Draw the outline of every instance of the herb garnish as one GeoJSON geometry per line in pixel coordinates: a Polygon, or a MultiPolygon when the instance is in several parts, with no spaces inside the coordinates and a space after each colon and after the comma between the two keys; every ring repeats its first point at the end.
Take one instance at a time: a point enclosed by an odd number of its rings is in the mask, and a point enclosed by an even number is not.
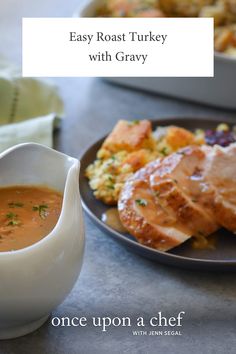
{"type": "Polygon", "coordinates": [[[160,151],[160,152],[163,156],[167,156],[168,155],[168,151],[167,147],[163,147],[160,151]]]}
{"type": "Polygon", "coordinates": [[[24,204],[20,202],[10,202],[12,203],[8,203],[8,206],[11,208],[23,207],[24,204]]]}
{"type": "Polygon", "coordinates": [[[181,155],[185,156],[186,155],[186,151],[182,151],[184,150],[180,151],[177,151],[178,156],[179,155],[181,155]]]}
{"type": "Polygon", "coordinates": [[[14,219],[8,222],[10,223],[6,224],[9,226],[14,226],[19,225],[20,222],[18,220],[14,220],[14,219]]]}
{"type": "Polygon", "coordinates": [[[20,222],[17,220],[18,216],[17,214],[11,212],[7,214],[6,213],[6,218],[9,219],[10,219],[10,220],[7,225],[8,226],[15,226],[19,224],[20,222]]]}
{"type": "Polygon", "coordinates": [[[142,206],[146,206],[148,204],[146,200],[144,199],[136,199],[135,201],[138,205],[142,206]]]}
{"type": "Polygon", "coordinates": [[[131,125],[136,125],[140,123],[140,120],[134,120],[130,122],[128,122],[128,125],[133,126],[131,125]]]}
{"type": "Polygon", "coordinates": [[[38,211],[40,218],[45,219],[47,215],[47,211],[46,210],[48,207],[48,205],[44,204],[40,204],[42,205],[37,205],[33,206],[32,210],[34,211],[38,211]]]}
{"type": "Polygon", "coordinates": [[[10,212],[6,214],[6,216],[8,219],[12,219],[17,217],[17,214],[10,212]]]}

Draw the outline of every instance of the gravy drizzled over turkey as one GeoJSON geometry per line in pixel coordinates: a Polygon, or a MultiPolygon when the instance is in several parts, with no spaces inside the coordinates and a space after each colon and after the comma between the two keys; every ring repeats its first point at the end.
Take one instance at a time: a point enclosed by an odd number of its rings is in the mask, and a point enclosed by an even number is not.
{"type": "Polygon", "coordinates": [[[213,146],[190,146],[148,165],[134,174],[131,178],[127,180],[121,192],[118,203],[118,208],[121,222],[129,232],[143,244],[163,251],[167,251],[179,245],[194,236],[207,237],[222,227],[236,233],[236,144],[234,143],[227,147],[213,146]]]}

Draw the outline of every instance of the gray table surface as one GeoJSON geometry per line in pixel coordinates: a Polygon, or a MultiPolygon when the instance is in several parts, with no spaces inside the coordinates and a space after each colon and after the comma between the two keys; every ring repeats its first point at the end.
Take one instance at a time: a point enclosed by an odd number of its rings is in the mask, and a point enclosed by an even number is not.
{"type": "MultiPolygon", "coordinates": [[[[235,274],[223,274],[186,271],[154,263],[131,253],[101,232],[86,216],[86,248],[83,268],[79,279],[70,295],[54,312],[54,316],[123,316],[134,318],[141,316],[148,318],[156,315],[160,311],[167,315],[176,315],[180,310],[186,313],[181,337],[133,336],[130,328],[121,329],[115,328],[103,334],[100,329],[89,327],[81,328],[53,328],[49,322],[34,333],[18,339],[0,342],[0,354],[25,353],[45,354],[54,353],[60,354],[121,353],[173,353],[177,354],[220,353],[235,353],[236,348],[236,289],[235,274]]],[[[218,110],[207,107],[113,86],[99,79],[78,78],[66,79],[54,79],[58,86],[66,106],[66,118],[56,139],[55,148],[76,157],[92,142],[110,130],[118,119],[123,118],[132,119],[147,118],[151,119],[176,115],[236,117],[236,113],[218,110]]],[[[20,64],[21,52],[21,16],[44,17],[70,16],[78,4],[78,0],[41,0],[36,2],[29,0],[1,0],[0,5],[0,52],[12,60],[20,64]]]]}

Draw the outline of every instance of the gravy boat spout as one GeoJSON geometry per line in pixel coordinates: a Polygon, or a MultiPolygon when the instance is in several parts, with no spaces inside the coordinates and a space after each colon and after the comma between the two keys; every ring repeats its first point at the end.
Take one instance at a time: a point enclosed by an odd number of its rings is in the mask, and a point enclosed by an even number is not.
{"type": "Polygon", "coordinates": [[[61,303],[72,289],[79,275],[82,264],[84,249],[84,229],[79,189],[79,168],[80,164],[78,160],[41,145],[32,143],[18,145],[0,154],[0,187],[15,185],[43,185],[56,190],[63,194],[62,210],[58,221],[53,230],[45,237],[31,246],[14,251],[0,252],[0,339],[14,338],[32,332],[45,322],[53,309],[61,303]]]}

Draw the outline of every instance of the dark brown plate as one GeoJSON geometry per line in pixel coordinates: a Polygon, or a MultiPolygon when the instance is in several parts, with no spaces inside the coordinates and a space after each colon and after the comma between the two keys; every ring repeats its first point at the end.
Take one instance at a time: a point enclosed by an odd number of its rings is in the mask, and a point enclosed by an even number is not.
{"type": "MultiPolygon", "coordinates": [[[[111,228],[101,221],[101,216],[109,207],[105,205],[101,202],[95,199],[85,176],[85,168],[96,159],[96,154],[104,139],[104,137],[89,147],[86,152],[82,155],[81,160],[80,188],[83,206],[85,210],[99,228],[131,250],[139,254],[152,260],[170,265],[182,267],[189,269],[219,270],[232,271],[236,270],[236,235],[233,234],[223,229],[217,231],[217,242],[216,249],[212,250],[208,249],[202,250],[193,249],[190,240],[168,252],[162,252],[145,246],[137,242],[133,237],[128,234],[120,233],[111,228]]],[[[205,129],[215,128],[218,123],[225,122],[232,126],[236,123],[234,120],[216,118],[218,119],[188,118],[180,118],[176,118],[160,119],[153,122],[153,129],[157,126],[176,125],[193,130],[198,128],[205,129]]]]}

